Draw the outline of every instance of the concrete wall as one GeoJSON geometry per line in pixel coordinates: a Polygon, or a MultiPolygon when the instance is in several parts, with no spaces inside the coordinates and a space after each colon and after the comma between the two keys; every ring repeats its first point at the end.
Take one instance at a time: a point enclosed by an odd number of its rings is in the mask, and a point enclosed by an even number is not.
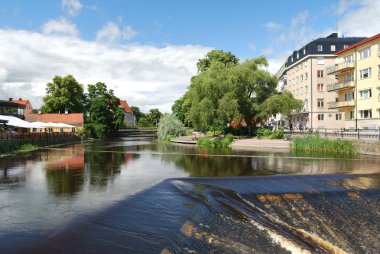
{"type": "Polygon", "coordinates": [[[355,146],[360,154],[364,154],[371,155],[380,156],[380,141],[378,140],[355,140],[353,141],[352,141],[355,146]]]}

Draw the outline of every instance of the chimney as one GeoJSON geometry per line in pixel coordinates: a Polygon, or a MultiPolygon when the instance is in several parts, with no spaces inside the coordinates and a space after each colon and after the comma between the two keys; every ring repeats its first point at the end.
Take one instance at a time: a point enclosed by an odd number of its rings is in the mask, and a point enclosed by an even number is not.
{"type": "Polygon", "coordinates": [[[9,101],[13,101],[13,98],[9,98],[9,101]]]}

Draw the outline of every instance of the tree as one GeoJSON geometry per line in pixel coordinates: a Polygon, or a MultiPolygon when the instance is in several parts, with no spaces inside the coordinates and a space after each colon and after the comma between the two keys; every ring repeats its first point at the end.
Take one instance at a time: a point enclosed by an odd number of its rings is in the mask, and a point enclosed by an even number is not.
{"type": "Polygon", "coordinates": [[[134,115],[136,119],[136,124],[139,120],[139,119],[145,115],[137,106],[132,106],[130,107],[133,112],[134,115]]]}
{"type": "Polygon", "coordinates": [[[46,96],[43,98],[44,104],[41,108],[42,111],[46,113],[52,113],[65,112],[66,110],[71,113],[82,113],[84,109],[83,102],[84,104],[84,94],[83,85],[78,83],[72,75],[68,75],[64,77],[58,76],[54,77],[52,82],[48,82],[46,89],[46,96]]]}
{"type": "Polygon", "coordinates": [[[157,126],[159,121],[163,114],[156,108],[152,109],[150,109],[149,113],[144,115],[144,116],[139,119],[138,124],[139,127],[155,127],[157,126]]]}
{"type": "Polygon", "coordinates": [[[302,100],[295,99],[291,93],[287,91],[284,91],[284,92],[276,94],[273,95],[266,100],[263,106],[263,114],[267,116],[275,115],[275,114],[279,113],[283,115],[284,116],[288,116],[291,114],[292,110],[299,110],[302,108],[303,104],[302,100]]]}
{"type": "Polygon", "coordinates": [[[177,136],[185,135],[186,131],[184,126],[178,118],[173,114],[164,114],[160,120],[158,126],[158,130],[157,132],[158,138],[163,140],[168,139],[172,137],[179,137],[177,136]]]}
{"type": "Polygon", "coordinates": [[[86,110],[87,111],[86,126],[94,137],[101,138],[107,133],[111,131],[115,131],[123,126],[124,119],[124,115],[123,108],[119,107],[120,103],[120,99],[115,96],[112,89],[107,90],[107,86],[103,83],[98,82],[94,85],[90,84],[89,83],[88,88],[86,110]]]}
{"type": "Polygon", "coordinates": [[[198,73],[203,72],[208,70],[213,63],[217,62],[221,63],[227,67],[234,66],[238,64],[239,63],[239,59],[229,51],[225,52],[222,50],[212,50],[207,53],[205,57],[201,59],[197,62],[198,73]]]}
{"type": "Polygon", "coordinates": [[[192,78],[190,86],[185,94],[188,98],[189,102],[188,118],[196,129],[219,129],[224,127],[233,120],[239,118],[245,119],[250,133],[252,133],[253,125],[253,120],[259,116],[262,109],[262,105],[268,97],[274,93],[277,83],[277,79],[263,68],[269,65],[264,57],[258,57],[260,58],[250,59],[241,64],[226,64],[220,61],[214,61],[208,68],[192,78]]]}

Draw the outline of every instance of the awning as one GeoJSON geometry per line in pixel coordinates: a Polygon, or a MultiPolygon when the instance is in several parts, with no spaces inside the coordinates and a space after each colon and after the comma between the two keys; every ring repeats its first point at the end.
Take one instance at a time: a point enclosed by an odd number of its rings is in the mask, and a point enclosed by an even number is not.
{"type": "Polygon", "coordinates": [[[42,126],[30,123],[26,121],[25,121],[13,116],[10,116],[0,115],[0,120],[5,121],[7,121],[6,124],[8,126],[23,128],[43,128],[42,126]]]}
{"type": "MultiPolygon", "coordinates": [[[[50,122],[46,123],[40,122],[34,122],[31,124],[35,124],[41,126],[40,128],[71,128],[75,127],[75,126],[63,123],[56,123],[50,122]]],[[[33,128],[37,128],[39,127],[35,127],[33,128]]]]}

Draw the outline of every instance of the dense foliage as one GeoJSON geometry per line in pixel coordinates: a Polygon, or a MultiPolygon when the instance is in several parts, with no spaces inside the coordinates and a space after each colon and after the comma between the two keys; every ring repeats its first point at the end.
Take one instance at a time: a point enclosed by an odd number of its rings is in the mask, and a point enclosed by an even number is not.
{"type": "Polygon", "coordinates": [[[82,113],[84,109],[84,92],[83,85],[78,83],[75,78],[71,75],[64,76],[66,77],[56,76],[54,77],[52,82],[48,82],[46,89],[46,96],[43,98],[44,104],[40,109],[45,113],[64,113],[66,110],[71,113],[82,113]]]}
{"type": "Polygon", "coordinates": [[[120,103],[120,99],[115,96],[112,89],[107,90],[107,86],[103,83],[98,82],[94,85],[88,85],[88,89],[86,105],[86,110],[87,114],[86,121],[86,129],[88,129],[93,137],[100,138],[104,137],[106,133],[117,130],[123,126],[124,122],[124,109],[121,107],[119,107],[120,103]]]}
{"type": "Polygon", "coordinates": [[[156,108],[152,108],[154,109],[150,109],[149,113],[143,115],[138,121],[138,127],[157,127],[159,121],[163,114],[156,108]]]}
{"type": "Polygon", "coordinates": [[[186,134],[186,130],[183,124],[182,123],[175,115],[171,114],[164,114],[160,120],[158,126],[157,134],[159,139],[163,140],[167,140],[173,137],[176,137],[181,136],[186,134]]]}
{"type": "Polygon", "coordinates": [[[202,147],[213,148],[223,148],[227,147],[232,143],[233,139],[234,138],[232,134],[228,134],[223,138],[215,138],[209,139],[211,138],[199,138],[197,141],[197,145],[202,147]]]}
{"type": "Polygon", "coordinates": [[[294,109],[299,109],[301,104],[297,99],[296,101],[290,93],[277,94],[276,90],[277,82],[277,78],[264,69],[268,66],[267,60],[263,57],[249,59],[241,63],[230,52],[216,51],[209,51],[205,58],[199,60],[197,65],[199,73],[191,79],[191,83],[183,96],[175,102],[172,108],[173,113],[184,123],[190,123],[196,130],[219,130],[223,129],[233,121],[239,119],[238,126],[244,121],[248,129],[249,134],[253,134],[253,129],[256,123],[263,120],[276,113],[287,113],[294,109]],[[276,107],[277,100],[281,100],[281,107],[276,107]],[[276,97],[267,101],[272,96],[276,97]]]}

